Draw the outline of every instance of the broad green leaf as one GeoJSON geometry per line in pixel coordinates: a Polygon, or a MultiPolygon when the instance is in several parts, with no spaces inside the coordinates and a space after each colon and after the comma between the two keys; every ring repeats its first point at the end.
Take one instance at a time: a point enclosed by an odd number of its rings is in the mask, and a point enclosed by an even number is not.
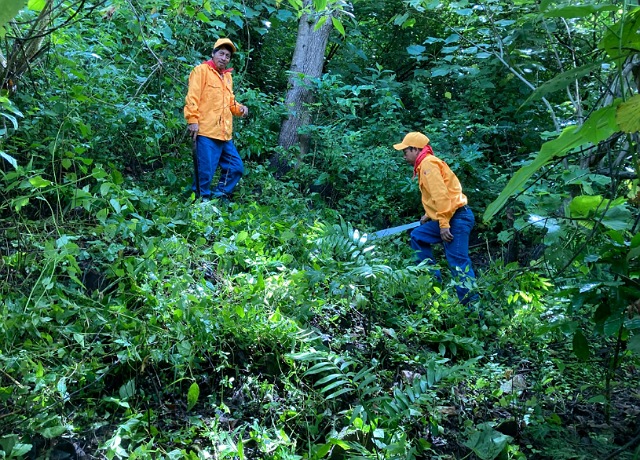
{"type": "Polygon", "coordinates": [[[566,6],[547,11],[544,12],[544,16],[550,18],[555,17],[559,17],[567,19],[580,18],[588,16],[601,11],[614,11],[618,9],[618,6],[609,4],[595,5],[588,4],[586,5],[576,5],[566,6]]]}
{"type": "Polygon", "coordinates": [[[631,211],[624,206],[616,206],[609,209],[601,219],[601,223],[607,228],[620,231],[630,229],[633,224],[633,217],[631,211]]]}
{"type": "Polygon", "coordinates": [[[431,76],[434,77],[444,76],[448,75],[450,71],[450,67],[448,66],[446,67],[438,67],[432,70],[431,72],[431,76]]]}
{"type": "Polygon", "coordinates": [[[640,34],[637,33],[640,28],[640,8],[636,8],[623,17],[621,21],[608,27],[607,31],[598,46],[599,49],[605,50],[610,57],[614,59],[624,59],[630,54],[640,51],[640,34]]]}
{"type": "Polygon", "coordinates": [[[196,404],[198,401],[200,393],[200,389],[198,384],[196,382],[192,383],[188,390],[187,397],[187,409],[188,411],[192,409],[196,404]]]}
{"type": "Polygon", "coordinates": [[[25,0],[2,0],[2,5],[0,8],[0,26],[5,24],[14,18],[17,14],[25,5],[25,0]]]}
{"type": "Polygon", "coordinates": [[[318,31],[325,23],[327,21],[328,17],[327,15],[324,15],[317,21],[314,27],[314,31],[318,31]]]}
{"type": "Polygon", "coordinates": [[[627,348],[634,353],[638,355],[640,355],[640,334],[634,334],[629,340],[627,344],[627,348]]]}
{"type": "Polygon", "coordinates": [[[2,151],[0,151],[0,157],[1,157],[9,163],[13,168],[17,170],[18,167],[16,159],[6,153],[2,151]]]}
{"type": "Polygon", "coordinates": [[[624,325],[628,330],[640,330],[640,315],[637,315],[633,317],[633,318],[625,320],[624,325]]]}
{"type": "Polygon", "coordinates": [[[338,32],[343,36],[345,36],[345,30],[343,25],[341,21],[337,18],[332,16],[332,21],[333,25],[338,32]]]}
{"type": "Polygon", "coordinates": [[[577,330],[574,335],[573,340],[573,349],[574,353],[579,359],[584,361],[588,359],[590,354],[588,342],[581,330],[577,330]]]}
{"type": "Polygon", "coordinates": [[[597,395],[588,399],[588,402],[593,403],[605,403],[606,401],[606,397],[603,395],[597,395]]]}
{"type": "Polygon", "coordinates": [[[46,5],[47,1],[45,0],[28,0],[28,1],[27,5],[29,9],[39,12],[43,10],[46,5]]]}
{"type": "Polygon", "coordinates": [[[9,453],[13,450],[19,439],[18,436],[14,434],[9,434],[11,435],[5,435],[1,437],[0,438],[0,447],[5,453],[9,453]]]}
{"type": "Polygon", "coordinates": [[[29,183],[33,186],[37,188],[42,188],[51,185],[51,182],[45,179],[44,180],[41,176],[37,176],[29,179],[29,183]]]}
{"type": "Polygon", "coordinates": [[[621,102],[619,99],[615,105],[598,110],[591,115],[578,130],[577,133],[583,137],[583,141],[582,144],[589,142],[595,145],[599,142],[606,139],[619,130],[619,128],[616,122],[616,117],[617,105],[621,102]]]}
{"type": "Polygon", "coordinates": [[[210,21],[209,17],[208,17],[202,12],[198,12],[196,16],[197,19],[206,24],[208,24],[210,21]]]}
{"type": "Polygon", "coordinates": [[[0,113],[0,114],[11,122],[14,129],[17,129],[18,127],[18,123],[16,117],[7,113],[0,113]]]}
{"type": "Polygon", "coordinates": [[[596,143],[606,139],[615,132],[615,127],[611,123],[611,117],[615,115],[617,107],[621,101],[618,99],[610,106],[600,109],[592,114],[582,127],[570,126],[564,129],[558,138],[544,143],[540,151],[534,160],[517,171],[497,198],[487,208],[483,216],[483,220],[488,221],[502,208],[510,197],[522,190],[527,181],[539,170],[553,159],[589,142],[596,143]]]}
{"type": "Polygon", "coordinates": [[[630,99],[620,104],[616,113],[616,120],[620,128],[620,130],[626,133],[635,133],[640,131],[640,95],[635,95],[630,99]]]}
{"type": "Polygon", "coordinates": [[[564,89],[586,75],[601,67],[602,63],[601,61],[596,61],[567,71],[555,76],[555,77],[539,86],[527,99],[521,106],[522,107],[536,100],[538,100],[550,93],[564,89]]]}
{"type": "Polygon", "coordinates": [[[605,209],[607,203],[603,203],[603,197],[600,195],[593,196],[581,195],[573,198],[569,205],[570,217],[575,218],[585,218],[594,215],[597,210],[601,211],[605,209]]]}
{"type": "Polygon", "coordinates": [[[606,320],[604,324],[603,331],[604,335],[610,337],[616,336],[619,332],[620,328],[624,326],[624,319],[620,316],[619,312],[615,312],[612,316],[606,320]]]}
{"type": "Polygon", "coordinates": [[[313,457],[314,458],[318,459],[323,458],[327,455],[333,446],[331,443],[327,443],[320,446],[314,446],[313,457]]]}
{"type": "Polygon", "coordinates": [[[314,9],[319,12],[324,10],[327,8],[327,4],[328,0],[313,0],[314,5],[314,9]]]}
{"type": "Polygon", "coordinates": [[[393,24],[397,26],[401,26],[409,17],[409,12],[405,12],[404,14],[400,15],[396,15],[394,19],[393,24]]]}
{"type": "Polygon", "coordinates": [[[25,456],[32,450],[33,446],[32,444],[27,444],[19,443],[14,446],[10,453],[12,458],[20,458],[23,456],[25,456]]]}
{"type": "Polygon", "coordinates": [[[409,55],[416,56],[418,56],[422,54],[426,49],[426,47],[419,45],[411,45],[406,48],[409,55]]]}
{"type": "Polygon", "coordinates": [[[82,347],[84,347],[85,344],[84,335],[79,333],[74,333],[73,336],[75,341],[82,347]]]}
{"type": "Polygon", "coordinates": [[[135,395],[136,388],[135,385],[135,381],[132,379],[120,387],[119,391],[119,395],[121,399],[125,400],[135,395]]]}
{"type": "Polygon", "coordinates": [[[109,201],[109,202],[112,206],[117,214],[118,214],[121,212],[122,208],[119,202],[116,198],[111,198],[109,201]]]}
{"type": "Polygon", "coordinates": [[[478,431],[473,432],[464,445],[468,447],[482,460],[493,460],[498,457],[512,439],[514,439],[497,431],[487,424],[480,424],[478,427],[478,431]]]}
{"type": "Polygon", "coordinates": [[[52,439],[60,436],[67,431],[66,427],[62,426],[56,426],[52,427],[48,427],[38,432],[45,438],[48,439],[52,439]]]}
{"type": "Polygon", "coordinates": [[[56,386],[56,387],[62,398],[66,398],[68,396],[66,382],[66,378],[62,377],[58,382],[56,386]]]}

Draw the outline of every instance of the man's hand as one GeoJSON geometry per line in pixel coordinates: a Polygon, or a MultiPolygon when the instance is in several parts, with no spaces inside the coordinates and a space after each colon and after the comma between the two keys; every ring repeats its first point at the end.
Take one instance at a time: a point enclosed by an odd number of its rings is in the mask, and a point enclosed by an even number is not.
{"type": "Polygon", "coordinates": [[[426,214],[420,218],[420,224],[423,224],[431,220],[426,214]]]}
{"type": "Polygon", "coordinates": [[[450,231],[450,228],[441,228],[440,231],[440,235],[442,240],[446,242],[452,242],[454,238],[454,237],[450,231]]]}
{"type": "Polygon", "coordinates": [[[243,117],[247,117],[249,114],[249,110],[247,106],[241,105],[240,108],[241,116],[243,117]]]}
{"type": "Polygon", "coordinates": [[[187,129],[190,133],[193,140],[195,141],[197,137],[199,129],[199,127],[198,123],[190,123],[192,124],[188,124],[187,129]]]}

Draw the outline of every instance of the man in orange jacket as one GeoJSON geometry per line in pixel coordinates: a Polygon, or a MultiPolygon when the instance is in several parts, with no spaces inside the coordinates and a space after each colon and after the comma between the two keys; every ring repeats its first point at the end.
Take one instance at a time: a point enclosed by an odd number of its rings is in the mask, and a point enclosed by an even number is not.
{"type": "Polygon", "coordinates": [[[212,59],[195,67],[190,74],[188,91],[185,102],[184,115],[188,125],[188,129],[196,145],[196,176],[191,190],[198,192],[203,199],[214,197],[229,197],[243,174],[244,170],[242,161],[232,139],[233,116],[246,117],[249,112],[247,107],[236,102],[233,90],[232,69],[226,68],[237,48],[229,38],[223,38],[216,41],[212,54],[212,59]],[[215,190],[211,192],[210,185],[218,165],[221,169],[220,179],[215,190]]]}
{"type": "MultiPolygon", "coordinates": [[[[428,137],[418,132],[411,132],[405,136],[402,142],[392,146],[397,150],[403,150],[405,160],[414,167],[414,177],[418,175],[419,185],[425,215],[420,219],[421,225],[411,232],[411,247],[416,250],[418,263],[426,260],[431,264],[435,264],[432,248],[433,244],[442,243],[451,272],[461,282],[455,287],[460,302],[466,305],[477,300],[478,296],[469,290],[469,286],[475,278],[469,254],[469,236],[475,222],[473,213],[467,205],[467,198],[462,192],[460,181],[444,161],[434,156],[428,137]]],[[[436,269],[435,275],[441,282],[441,273],[436,269]]]]}

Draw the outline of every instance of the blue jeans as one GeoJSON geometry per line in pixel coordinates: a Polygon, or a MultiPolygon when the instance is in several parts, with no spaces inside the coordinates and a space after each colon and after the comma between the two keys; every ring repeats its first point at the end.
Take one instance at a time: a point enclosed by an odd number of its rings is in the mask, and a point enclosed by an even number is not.
{"type": "Polygon", "coordinates": [[[200,196],[207,198],[213,196],[218,197],[230,195],[244,173],[243,163],[235,146],[232,140],[224,141],[210,138],[203,136],[197,136],[196,142],[198,166],[198,177],[194,178],[192,190],[197,191],[195,180],[199,180],[200,190],[200,196]],[[220,180],[215,190],[211,192],[210,185],[218,165],[221,169],[220,180]]]}
{"type": "MultiPolygon", "coordinates": [[[[429,221],[414,229],[411,234],[411,247],[417,251],[416,256],[418,263],[427,260],[429,264],[436,264],[431,244],[443,243],[445,253],[452,275],[461,282],[456,287],[457,295],[461,303],[465,305],[478,299],[478,294],[471,292],[465,285],[474,280],[475,276],[469,254],[469,236],[475,222],[474,216],[469,206],[463,206],[456,211],[450,222],[450,230],[454,238],[449,244],[441,239],[439,221],[429,221]]],[[[434,274],[438,280],[442,281],[440,270],[435,270],[434,274]]]]}

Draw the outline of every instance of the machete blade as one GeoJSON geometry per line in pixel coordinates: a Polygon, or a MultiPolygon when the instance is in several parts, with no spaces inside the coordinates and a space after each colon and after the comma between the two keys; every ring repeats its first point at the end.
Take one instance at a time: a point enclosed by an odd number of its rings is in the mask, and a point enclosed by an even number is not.
{"type": "Polygon", "coordinates": [[[420,225],[420,221],[416,221],[411,223],[395,227],[380,230],[369,235],[368,238],[370,240],[378,239],[415,228],[420,225]]]}

